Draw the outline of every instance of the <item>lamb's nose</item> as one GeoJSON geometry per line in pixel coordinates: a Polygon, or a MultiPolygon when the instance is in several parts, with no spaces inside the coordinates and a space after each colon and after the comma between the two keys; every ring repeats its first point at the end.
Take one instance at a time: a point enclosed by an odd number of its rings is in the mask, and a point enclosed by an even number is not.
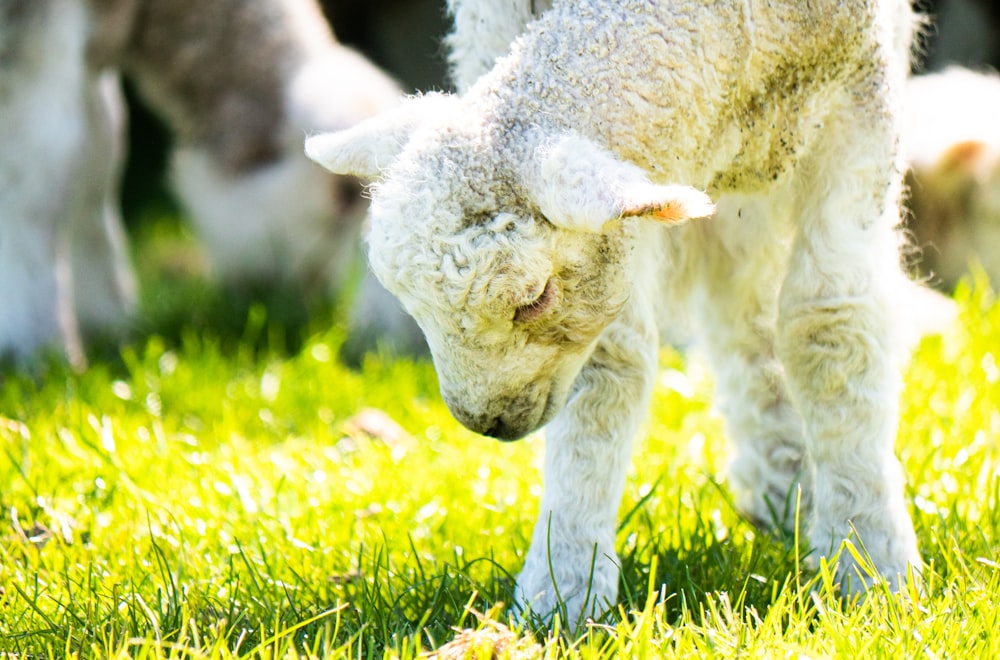
{"type": "Polygon", "coordinates": [[[501,417],[494,419],[491,425],[482,432],[482,434],[491,437],[505,441],[511,441],[518,440],[526,434],[527,430],[517,426],[513,426],[504,421],[501,417]]]}
{"type": "Polygon", "coordinates": [[[472,414],[460,406],[449,403],[449,407],[454,417],[468,429],[477,433],[505,441],[517,440],[527,434],[531,429],[518,424],[514,424],[500,416],[492,416],[484,414],[472,414]]]}

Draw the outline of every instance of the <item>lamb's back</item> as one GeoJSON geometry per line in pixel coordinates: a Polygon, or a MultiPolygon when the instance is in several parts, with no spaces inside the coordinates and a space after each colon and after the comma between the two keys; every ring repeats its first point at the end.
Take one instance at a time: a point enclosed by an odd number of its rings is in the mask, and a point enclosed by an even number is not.
{"type": "Polygon", "coordinates": [[[557,3],[516,42],[511,53],[473,89],[504,131],[547,124],[582,132],[665,181],[683,177],[684,182],[720,190],[764,184],[778,177],[809,142],[822,114],[834,105],[828,100],[868,76],[880,65],[880,32],[888,18],[877,18],[880,3],[870,1],[793,3],[624,0],[586,0],[557,3]]]}

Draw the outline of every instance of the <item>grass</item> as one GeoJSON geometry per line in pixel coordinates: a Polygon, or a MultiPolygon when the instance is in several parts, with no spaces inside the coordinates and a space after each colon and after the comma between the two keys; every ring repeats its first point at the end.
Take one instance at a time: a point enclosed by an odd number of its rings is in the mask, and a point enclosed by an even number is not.
{"type": "Polygon", "coordinates": [[[55,359],[1,376],[0,403],[0,658],[164,658],[413,657],[436,650],[440,657],[767,657],[1000,657],[1000,513],[1000,445],[1000,308],[982,277],[957,293],[962,322],[946,336],[923,341],[907,371],[898,449],[909,476],[909,497],[926,566],[924,590],[896,597],[881,593],[848,607],[833,595],[828,571],[809,569],[794,539],[759,533],[733,511],[723,477],[727,449],[710,402],[711,384],[699,366],[665,350],[655,409],[628,480],[618,541],[622,564],[621,607],[578,637],[553,635],[510,622],[504,613],[537,513],[542,439],[506,445],[475,436],[453,421],[439,397],[433,368],[427,363],[371,355],[357,372],[335,358],[345,336],[336,308],[284,309],[276,305],[237,305],[170,262],[180,253],[159,235],[141,242],[147,324],[125,347],[97,349],[86,372],[75,373],[55,359]]]}

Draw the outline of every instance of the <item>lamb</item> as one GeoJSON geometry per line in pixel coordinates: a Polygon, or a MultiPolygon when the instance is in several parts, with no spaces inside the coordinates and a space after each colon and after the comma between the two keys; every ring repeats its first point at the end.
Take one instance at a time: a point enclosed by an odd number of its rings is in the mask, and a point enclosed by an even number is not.
{"type": "Polygon", "coordinates": [[[968,273],[969,260],[977,259],[996,286],[1000,281],[1000,121],[1000,76],[953,67],[942,72],[912,77],[906,85],[904,133],[907,152],[909,204],[912,213],[907,223],[919,251],[921,272],[942,288],[951,289],[968,273]]]}
{"type": "MultiPolygon", "coordinates": [[[[599,613],[617,601],[616,517],[634,437],[650,401],[661,335],[688,318],[714,372],[717,397],[734,450],[730,479],[742,511],[761,524],[792,525],[799,506],[816,556],[832,560],[845,595],[860,593],[881,579],[894,588],[921,570],[915,535],[903,496],[903,473],[893,451],[903,348],[900,293],[912,287],[901,266],[899,104],[908,62],[902,44],[915,21],[906,0],[823,0],[815,3],[666,0],[555,0],[535,21],[524,10],[503,29],[523,32],[491,69],[460,95],[424,94],[344,132],[315,135],[306,141],[306,153],[331,170],[372,180],[369,258],[372,270],[418,322],[428,341],[446,404],[460,423],[484,435],[511,441],[545,425],[544,491],[539,517],[517,586],[518,605],[543,616],[561,610],[570,620],[599,613]],[[863,544],[875,573],[840,548],[863,544]]],[[[468,0],[451,4],[458,27],[483,24],[512,3],[468,0]]],[[[457,32],[451,44],[473,44],[457,32]]],[[[462,77],[491,59],[486,53],[462,77]]]]}
{"type": "Polygon", "coordinates": [[[0,187],[0,353],[24,358],[43,346],[58,344],[75,363],[82,360],[80,333],[116,331],[127,324],[137,296],[117,202],[124,147],[124,111],[118,79],[123,71],[172,131],[176,147],[173,166],[175,188],[201,236],[215,275],[228,282],[279,280],[305,288],[335,289],[352,249],[367,205],[353,179],[332,177],[302,156],[301,142],[305,128],[343,129],[396,103],[401,93],[395,82],[362,57],[336,42],[314,0],[218,0],[210,4],[169,0],[0,0],[0,187]]]}

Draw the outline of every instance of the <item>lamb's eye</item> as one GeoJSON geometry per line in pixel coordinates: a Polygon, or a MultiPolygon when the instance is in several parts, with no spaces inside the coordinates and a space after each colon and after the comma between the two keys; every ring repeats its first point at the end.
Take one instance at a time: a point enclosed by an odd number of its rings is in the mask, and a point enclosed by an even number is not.
{"type": "Polygon", "coordinates": [[[534,299],[517,307],[515,311],[514,318],[515,322],[530,322],[540,318],[557,304],[558,300],[558,287],[553,278],[550,278],[534,299]]]}

